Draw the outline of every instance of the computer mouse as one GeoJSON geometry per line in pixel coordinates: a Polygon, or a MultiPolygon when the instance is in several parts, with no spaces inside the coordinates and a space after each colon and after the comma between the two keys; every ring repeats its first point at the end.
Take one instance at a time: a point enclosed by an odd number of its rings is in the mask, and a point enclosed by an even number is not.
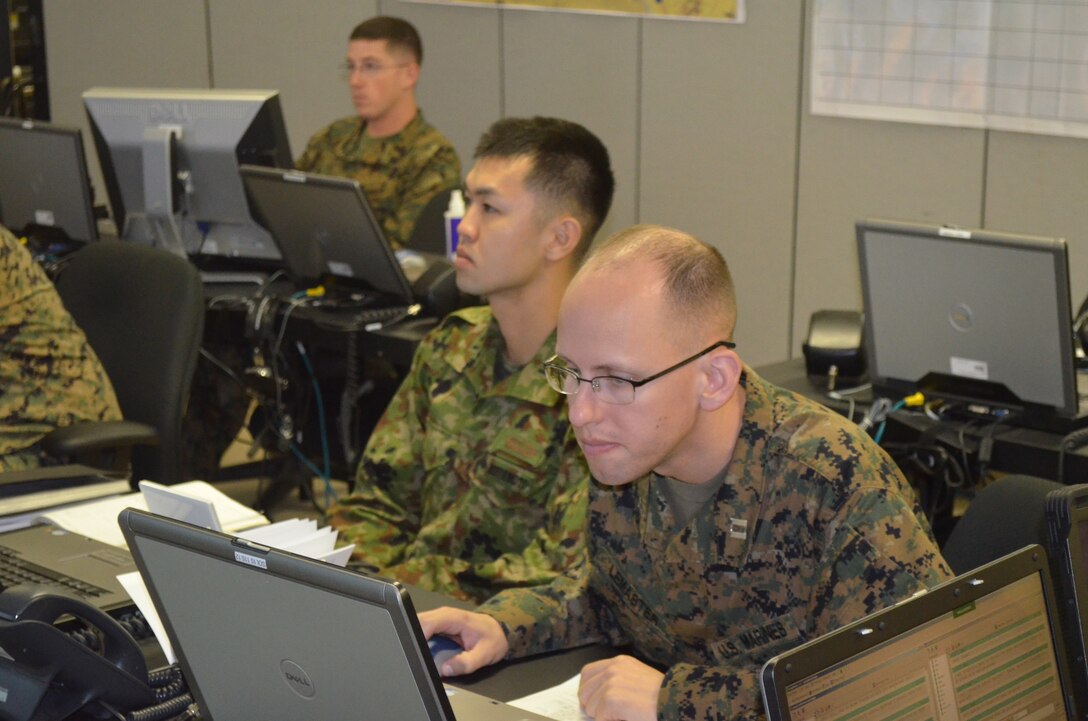
{"type": "Polygon", "coordinates": [[[447,636],[435,635],[428,641],[428,645],[435,663],[436,668],[440,669],[446,661],[463,650],[461,646],[455,641],[447,636]]]}

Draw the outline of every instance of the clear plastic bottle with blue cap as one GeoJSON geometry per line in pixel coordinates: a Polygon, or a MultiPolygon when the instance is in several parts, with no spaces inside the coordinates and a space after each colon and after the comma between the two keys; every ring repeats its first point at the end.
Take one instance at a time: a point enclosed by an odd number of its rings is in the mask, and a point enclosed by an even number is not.
{"type": "Polygon", "coordinates": [[[446,252],[448,257],[452,259],[455,255],[459,239],[458,230],[459,224],[465,213],[465,205],[463,193],[460,189],[454,189],[451,193],[447,210],[444,212],[446,239],[446,252]]]}

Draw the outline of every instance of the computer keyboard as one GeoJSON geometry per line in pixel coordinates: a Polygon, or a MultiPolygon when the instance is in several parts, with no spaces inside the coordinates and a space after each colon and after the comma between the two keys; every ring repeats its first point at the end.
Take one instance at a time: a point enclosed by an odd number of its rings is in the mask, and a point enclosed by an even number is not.
{"type": "Polygon", "coordinates": [[[269,277],[265,274],[260,272],[218,271],[201,271],[200,275],[204,284],[245,284],[262,285],[269,277]]]}
{"type": "Polygon", "coordinates": [[[376,324],[383,325],[418,315],[421,309],[418,304],[368,307],[369,300],[356,301],[350,298],[326,298],[314,304],[314,307],[335,314],[339,317],[339,325],[348,322],[353,326],[361,328],[376,324]]]}
{"type": "Polygon", "coordinates": [[[20,558],[11,550],[0,546],[0,591],[12,586],[24,583],[31,583],[49,585],[57,585],[85,599],[95,598],[107,593],[106,589],[60,574],[27,562],[20,558]]]}
{"type": "Polygon", "coordinates": [[[418,307],[414,306],[393,306],[395,307],[373,308],[356,311],[354,314],[358,322],[363,323],[382,323],[388,321],[410,316],[418,313],[418,307]]]}

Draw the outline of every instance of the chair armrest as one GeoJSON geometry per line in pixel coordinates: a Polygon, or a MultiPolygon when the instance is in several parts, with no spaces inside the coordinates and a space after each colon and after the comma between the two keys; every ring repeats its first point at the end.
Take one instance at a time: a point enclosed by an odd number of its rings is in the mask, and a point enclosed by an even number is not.
{"type": "Polygon", "coordinates": [[[42,449],[49,455],[55,458],[65,458],[107,450],[129,448],[133,446],[158,445],[159,441],[157,433],[152,426],[138,422],[121,420],[117,421],[83,422],[55,429],[44,437],[41,442],[42,449]]]}

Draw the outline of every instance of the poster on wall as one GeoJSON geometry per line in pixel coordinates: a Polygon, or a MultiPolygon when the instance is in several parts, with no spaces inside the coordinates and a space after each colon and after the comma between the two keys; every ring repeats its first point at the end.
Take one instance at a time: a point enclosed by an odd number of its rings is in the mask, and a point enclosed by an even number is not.
{"type": "Polygon", "coordinates": [[[812,114],[1088,137],[1088,4],[1083,0],[974,0],[965,3],[942,0],[895,0],[856,2],[849,0],[816,0],[813,13],[810,94],[812,114]]]}
{"type": "Polygon", "coordinates": [[[414,2],[436,4],[490,6],[504,6],[528,9],[623,15],[737,23],[743,23],[745,18],[745,0],[408,0],[414,2]]]}

